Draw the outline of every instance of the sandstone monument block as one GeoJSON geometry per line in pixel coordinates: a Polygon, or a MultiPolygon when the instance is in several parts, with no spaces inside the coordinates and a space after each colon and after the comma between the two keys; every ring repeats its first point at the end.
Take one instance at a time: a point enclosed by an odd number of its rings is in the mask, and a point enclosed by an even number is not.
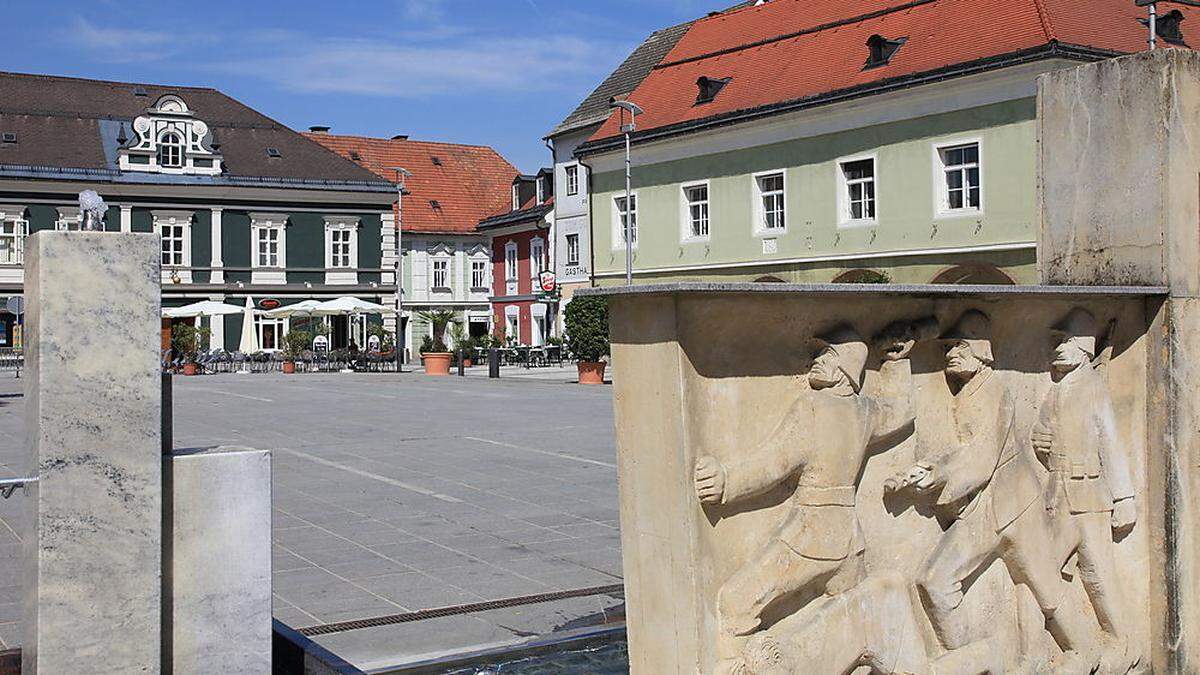
{"type": "Polygon", "coordinates": [[[1039,83],[1041,286],[894,286],[683,283],[584,291],[610,296],[623,547],[632,673],[1191,673],[1200,668],[1197,513],[1200,485],[1195,365],[1200,349],[1200,55],[1184,50],[1161,50],[1044,75],[1039,83]]]}

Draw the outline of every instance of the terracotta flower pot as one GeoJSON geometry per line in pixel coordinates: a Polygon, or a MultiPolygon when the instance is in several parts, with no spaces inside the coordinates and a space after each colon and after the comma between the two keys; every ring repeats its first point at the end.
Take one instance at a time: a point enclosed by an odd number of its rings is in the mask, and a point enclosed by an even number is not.
{"type": "Polygon", "coordinates": [[[468,358],[464,360],[464,366],[465,368],[469,368],[473,366],[473,363],[472,359],[468,358]]]}
{"type": "Polygon", "coordinates": [[[184,363],[183,370],[183,374],[186,376],[193,376],[197,375],[198,371],[198,366],[195,362],[184,363]]]}
{"type": "Polygon", "coordinates": [[[296,365],[294,361],[284,361],[282,365],[282,372],[285,374],[294,374],[296,370],[296,365]]]}
{"type": "Polygon", "coordinates": [[[580,384],[589,385],[599,385],[604,383],[604,374],[607,364],[604,362],[577,362],[578,376],[578,380],[580,384]]]}
{"type": "Polygon", "coordinates": [[[435,353],[424,353],[422,356],[426,375],[439,376],[448,376],[450,371],[450,365],[452,358],[452,353],[435,353]]]}

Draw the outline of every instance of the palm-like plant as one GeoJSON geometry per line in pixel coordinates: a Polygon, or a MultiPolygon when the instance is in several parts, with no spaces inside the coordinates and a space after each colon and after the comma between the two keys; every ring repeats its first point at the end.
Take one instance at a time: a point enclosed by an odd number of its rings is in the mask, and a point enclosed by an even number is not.
{"type": "Polygon", "coordinates": [[[446,327],[455,319],[456,315],[455,311],[444,309],[437,309],[417,312],[417,316],[421,319],[430,323],[432,327],[432,333],[435,351],[442,352],[446,351],[444,339],[445,335],[446,327]]]}

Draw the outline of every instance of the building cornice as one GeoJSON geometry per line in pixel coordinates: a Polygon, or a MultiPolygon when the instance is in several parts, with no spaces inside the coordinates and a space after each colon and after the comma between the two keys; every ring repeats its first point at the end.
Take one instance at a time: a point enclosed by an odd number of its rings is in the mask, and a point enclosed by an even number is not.
{"type": "MultiPolygon", "coordinates": [[[[671,266],[651,268],[633,269],[633,276],[638,275],[767,267],[777,267],[781,265],[809,264],[890,258],[918,257],[940,255],[951,255],[1036,249],[1036,242],[1012,242],[973,246],[902,250],[794,258],[787,258],[738,262],[671,266]]],[[[626,274],[624,270],[595,272],[592,278],[603,278],[622,277],[626,274]]]]}
{"type": "MultiPolygon", "coordinates": [[[[631,135],[631,142],[635,145],[675,138],[680,136],[785,114],[939,82],[998,70],[1028,63],[1056,58],[1084,62],[1121,56],[1120,52],[1052,42],[1033,48],[900,77],[887,79],[798,99],[783,101],[635,132],[631,135]]],[[[624,136],[616,135],[583,143],[574,152],[575,158],[584,159],[624,148],[624,136]]]]}

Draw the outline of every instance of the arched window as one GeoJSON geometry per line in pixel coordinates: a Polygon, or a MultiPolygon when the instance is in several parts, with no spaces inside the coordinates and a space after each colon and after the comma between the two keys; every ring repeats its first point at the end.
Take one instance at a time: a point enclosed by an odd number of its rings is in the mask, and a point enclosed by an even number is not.
{"type": "Polygon", "coordinates": [[[941,272],[930,281],[934,284],[966,284],[989,285],[1015,285],[1015,281],[1001,270],[992,265],[979,263],[973,263],[951,267],[941,272]]]}
{"type": "Polygon", "coordinates": [[[182,168],[184,165],[184,144],[180,135],[173,131],[169,131],[162,134],[159,138],[157,159],[160,167],[169,168],[182,168]]]}
{"type": "Polygon", "coordinates": [[[892,279],[890,275],[884,272],[868,269],[856,269],[842,273],[832,280],[833,283],[862,284],[874,283],[875,284],[883,284],[892,283],[892,279]]]}

